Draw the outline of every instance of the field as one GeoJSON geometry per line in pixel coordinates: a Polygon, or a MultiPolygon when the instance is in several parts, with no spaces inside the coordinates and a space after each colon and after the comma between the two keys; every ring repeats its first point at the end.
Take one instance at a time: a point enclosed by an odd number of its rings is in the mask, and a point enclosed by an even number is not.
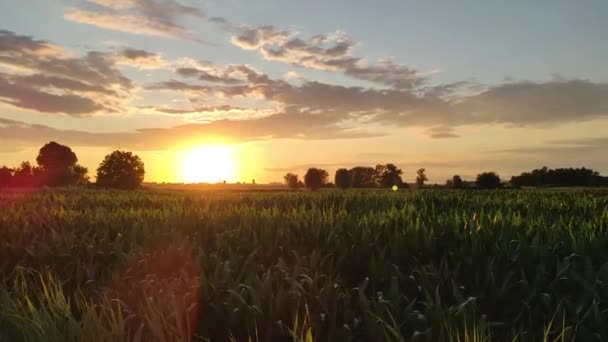
{"type": "Polygon", "coordinates": [[[133,193],[74,189],[0,193],[0,341],[187,341],[191,340],[232,341],[587,341],[608,341],[608,195],[599,191],[453,191],[449,190],[278,192],[140,190],[133,193]]]}

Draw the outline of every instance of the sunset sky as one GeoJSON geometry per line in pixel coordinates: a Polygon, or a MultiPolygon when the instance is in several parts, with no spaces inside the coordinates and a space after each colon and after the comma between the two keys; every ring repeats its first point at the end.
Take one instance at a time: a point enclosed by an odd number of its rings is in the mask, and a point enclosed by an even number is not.
{"type": "Polygon", "coordinates": [[[551,167],[587,166],[608,174],[608,1],[399,1],[321,0],[298,1],[276,0],[32,0],[22,1],[0,0],[0,164],[16,165],[23,160],[34,161],[39,147],[51,140],[70,146],[92,174],[105,155],[118,148],[136,152],[146,164],[146,181],[183,181],[186,173],[208,168],[229,181],[279,182],[288,170],[302,174],[310,166],[326,167],[332,176],[335,168],[393,162],[404,170],[404,181],[414,181],[416,168],[425,167],[431,182],[442,182],[456,173],[469,180],[480,171],[495,170],[503,177],[545,165],[551,167]],[[232,165],[230,170],[209,166],[215,161],[232,165]]]}

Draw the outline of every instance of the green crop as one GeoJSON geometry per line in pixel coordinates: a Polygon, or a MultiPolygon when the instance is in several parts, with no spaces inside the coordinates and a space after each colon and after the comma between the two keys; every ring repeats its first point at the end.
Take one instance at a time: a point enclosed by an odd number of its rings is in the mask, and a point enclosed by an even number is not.
{"type": "Polygon", "coordinates": [[[214,192],[143,190],[133,192],[80,190],[0,193],[0,341],[432,341],[608,341],[608,195],[601,191],[453,191],[449,190],[278,192],[214,192]]]}

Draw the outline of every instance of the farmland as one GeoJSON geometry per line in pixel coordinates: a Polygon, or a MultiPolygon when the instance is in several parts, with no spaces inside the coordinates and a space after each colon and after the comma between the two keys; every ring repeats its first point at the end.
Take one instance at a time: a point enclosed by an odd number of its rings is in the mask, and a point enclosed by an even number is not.
{"type": "Polygon", "coordinates": [[[522,190],[482,191],[439,190],[282,192],[142,190],[130,192],[70,189],[66,190],[12,191],[0,192],[0,341],[118,341],[258,340],[263,341],[521,341],[563,340],[600,341],[608,339],[608,195],[601,191],[544,191],[522,190]]]}

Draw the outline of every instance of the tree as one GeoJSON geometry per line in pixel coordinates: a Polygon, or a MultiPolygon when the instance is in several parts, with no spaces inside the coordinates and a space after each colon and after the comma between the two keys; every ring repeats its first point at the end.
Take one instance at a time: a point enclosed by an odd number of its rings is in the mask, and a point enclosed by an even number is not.
{"type": "Polygon", "coordinates": [[[145,173],[144,164],[138,156],[126,151],[115,151],[110,154],[106,155],[104,159],[97,170],[97,185],[108,188],[131,189],[139,187],[143,181],[145,173]]]}
{"type": "Polygon", "coordinates": [[[499,176],[494,172],[484,172],[477,175],[476,182],[477,187],[483,189],[493,189],[500,188],[501,186],[501,180],[499,176]]]}
{"type": "Polygon", "coordinates": [[[14,169],[13,174],[11,185],[17,187],[36,187],[41,185],[40,176],[40,168],[33,167],[28,161],[23,161],[20,166],[14,169]]]}
{"type": "Polygon", "coordinates": [[[298,182],[299,182],[297,174],[289,173],[288,173],[284,176],[284,180],[289,189],[296,189],[298,186],[298,182]]]}
{"type": "Polygon", "coordinates": [[[74,166],[78,160],[74,152],[68,147],[57,143],[53,141],[44,145],[40,150],[36,160],[39,166],[46,168],[63,167],[74,166]]]}
{"type": "Polygon", "coordinates": [[[90,180],[89,176],[88,175],[88,168],[85,167],[77,164],[77,165],[73,166],[71,172],[72,175],[71,184],[76,185],[85,185],[89,184],[90,180]]]}
{"type": "Polygon", "coordinates": [[[343,168],[341,168],[336,171],[335,176],[334,182],[336,186],[342,189],[345,189],[351,186],[351,174],[348,169],[343,168]]]}
{"type": "Polygon", "coordinates": [[[78,159],[75,153],[67,146],[62,145],[53,141],[46,144],[40,149],[36,160],[40,168],[39,173],[39,183],[50,186],[82,185],[88,183],[87,168],[77,164],[78,159]]]}
{"type": "Polygon", "coordinates": [[[419,169],[418,169],[416,173],[417,173],[416,184],[421,188],[428,179],[425,173],[425,168],[421,168],[419,169]]]}
{"type": "Polygon", "coordinates": [[[395,185],[402,186],[403,182],[401,177],[402,171],[401,169],[397,168],[397,166],[391,163],[383,165],[381,164],[376,165],[374,173],[374,182],[377,186],[386,187],[391,187],[395,185]]]}
{"type": "Polygon", "coordinates": [[[43,183],[49,186],[65,186],[70,184],[73,179],[73,171],[72,169],[76,164],[78,160],[75,153],[68,147],[52,141],[46,144],[40,149],[36,160],[38,164],[42,169],[43,183]]]}
{"type": "Polygon", "coordinates": [[[363,167],[359,166],[351,169],[349,171],[351,175],[351,187],[356,188],[361,188],[372,187],[375,185],[374,182],[375,169],[371,167],[363,167]]]}
{"type": "Polygon", "coordinates": [[[327,171],[322,169],[316,168],[309,168],[304,178],[304,182],[307,188],[311,189],[311,190],[315,191],[322,187],[326,183],[328,176],[327,171]]]}
{"type": "Polygon", "coordinates": [[[463,182],[462,178],[458,175],[454,175],[452,179],[452,187],[457,188],[462,188],[463,186],[463,182]]]}
{"type": "Polygon", "coordinates": [[[558,186],[562,187],[575,186],[593,186],[605,184],[605,177],[600,176],[599,173],[591,169],[584,168],[567,168],[549,169],[546,167],[541,167],[543,168],[533,170],[530,172],[525,172],[518,176],[513,176],[510,182],[515,186],[532,186],[536,187],[551,186],[558,186]]]}
{"type": "Polygon", "coordinates": [[[13,171],[12,169],[5,166],[1,166],[3,167],[0,167],[0,188],[6,187],[10,186],[13,180],[13,171]]]}

